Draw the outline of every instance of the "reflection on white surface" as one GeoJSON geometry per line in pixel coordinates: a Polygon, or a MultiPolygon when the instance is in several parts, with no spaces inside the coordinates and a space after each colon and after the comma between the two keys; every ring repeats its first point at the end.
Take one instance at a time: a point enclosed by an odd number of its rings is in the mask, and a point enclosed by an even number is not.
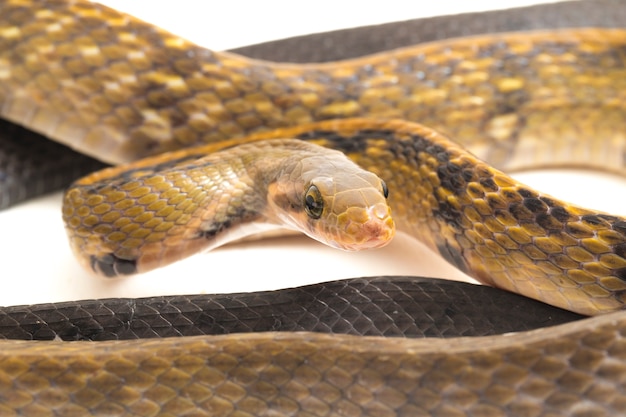
{"type": "MultiPolygon", "coordinates": [[[[329,249],[304,237],[291,237],[234,245],[194,257],[161,270],[126,279],[107,280],[93,277],[79,267],[69,251],[60,215],[60,193],[30,202],[0,213],[0,247],[4,280],[4,291],[0,292],[0,305],[8,305],[89,298],[129,297],[170,294],[250,291],[285,287],[355,276],[394,274],[408,274],[463,279],[463,275],[407,237],[400,234],[387,248],[371,252],[349,253],[329,249]]],[[[231,2],[231,9],[193,13],[177,7],[195,7],[206,2],[179,1],[175,12],[170,12],[171,2],[137,0],[132,2],[106,1],[135,13],[150,12],[144,19],[161,23],[179,34],[183,29],[192,31],[183,35],[220,49],[309,32],[444,13],[454,13],[460,2],[444,1],[432,5],[416,2],[420,7],[386,15],[378,9],[361,7],[356,15],[328,14],[328,8],[319,3],[315,10],[293,11],[305,19],[294,27],[283,12],[278,22],[259,24],[259,17],[270,12],[248,9],[241,16],[241,2],[231,2]],[[184,20],[178,31],[172,23],[180,20],[184,20]],[[311,28],[302,22],[319,24],[311,28]],[[213,44],[200,36],[214,39],[213,44]]],[[[626,194],[626,183],[621,179],[609,175],[579,176],[569,173],[542,172],[516,175],[519,179],[556,196],[581,205],[616,213],[626,212],[621,206],[626,194]]],[[[470,3],[478,10],[496,7],[499,2],[477,1],[470,3]]],[[[278,10],[280,3],[292,8],[295,2],[269,2],[269,10],[278,10]]],[[[518,1],[506,3],[511,6],[534,3],[518,1]]],[[[393,2],[386,2],[386,9],[398,9],[393,2]]],[[[250,2],[251,8],[256,5],[264,2],[250,2]]],[[[355,7],[357,2],[344,2],[355,7]]],[[[340,6],[342,2],[334,2],[332,6],[340,6]]],[[[404,7],[408,2],[396,2],[404,7]]]]}

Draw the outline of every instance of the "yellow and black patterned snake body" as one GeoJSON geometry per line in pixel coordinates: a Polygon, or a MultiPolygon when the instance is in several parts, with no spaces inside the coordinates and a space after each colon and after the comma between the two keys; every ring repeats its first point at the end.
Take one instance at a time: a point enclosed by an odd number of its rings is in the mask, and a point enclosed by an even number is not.
{"type": "MultiPolygon", "coordinates": [[[[0,3],[0,99],[2,116],[114,163],[207,142],[205,147],[181,150],[132,165],[127,184],[107,195],[98,194],[107,179],[130,167],[114,168],[79,181],[66,195],[64,213],[74,248],[94,247],[93,259],[124,263],[116,272],[134,272],[140,258],[133,252],[141,238],[186,216],[189,205],[174,207],[164,216],[151,209],[150,187],[158,174],[153,165],[166,166],[240,143],[275,138],[303,139],[340,150],[388,183],[389,201],[398,229],[415,236],[469,274],[485,282],[585,314],[610,314],[545,330],[476,339],[408,340],[301,333],[274,333],[89,344],[2,342],[0,356],[0,412],[27,415],[378,415],[611,415],[626,409],[626,319],[621,312],[626,291],[626,220],[573,206],[519,184],[482,160],[503,169],[595,162],[595,166],[623,173],[626,118],[626,29],[587,29],[486,36],[428,44],[344,62],[310,65],[274,64],[205,50],[109,9],[83,2],[38,2],[13,0],[0,3]]],[[[165,193],[178,187],[164,184],[165,193]]]]}

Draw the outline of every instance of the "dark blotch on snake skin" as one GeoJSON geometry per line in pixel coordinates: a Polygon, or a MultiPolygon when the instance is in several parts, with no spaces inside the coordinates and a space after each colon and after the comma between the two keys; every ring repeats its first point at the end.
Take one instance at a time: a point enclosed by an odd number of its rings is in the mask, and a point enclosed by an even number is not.
{"type": "Polygon", "coordinates": [[[259,211],[255,209],[252,209],[241,206],[234,209],[227,218],[220,220],[213,219],[213,222],[197,232],[197,237],[212,240],[222,232],[234,227],[239,224],[246,223],[259,216],[259,211]]]}
{"type": "Polygon", "coordinates": [[[572,219],[572,215],[563,207],[556,206],[558,207],[552,207],[550,210],[550,214],[556,218],[558,220],[562,222],[566,222],[571,220],[572,219]]]}
{"type": "Polygon", "coordinates": [[[125,275],[129,275],[137,273],[137,269],[136,260],[132,260],[122,259],[113,254],[108,254],[102,257],[90,256],[90,266],[95,271],[101,271],[103,275],[110,278],[125,275]]]}
{"type": "Polygon", "coordinates": [[[450,245],[448,241],[442,242],[437,242],[437,249],[441,256],[448,262],[453,265],[461,271],[467,273],[469,269],[463,256],[461,252],[456,248],[450,245]]]}
{"type": "Polygon", "coordinates": [[[302,133],[296,138],[307,141],[323,139],[332,144],[334,148],[339,150],[347,154],[354,153],[361,153],[366,151],[368,147],[367,139],[374,137],[379,137],[393,134],[389,131],[360,131],[357,135],[349,136],[343,136],[334,131],[318,130],[302,133]]]}

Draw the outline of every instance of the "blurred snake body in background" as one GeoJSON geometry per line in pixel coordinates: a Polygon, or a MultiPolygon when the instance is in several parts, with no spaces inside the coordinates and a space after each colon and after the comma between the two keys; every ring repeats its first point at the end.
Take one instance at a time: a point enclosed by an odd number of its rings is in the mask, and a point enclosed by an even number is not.
{"type": "Polygon", "coordinates": [[[428,340],[321,334],[311,332],[250,334],[86,343],[5,341],[0,344],[0,415],[129,415],[472,416],[614,415],[626,409],[626,318],[622,312],[626,298],[626,219],[570,205],[522,185],[500,171],[572,164],[624,173],[626,118],[626,29],[587,28],[477,36],[433,42],[344,61],[315,64],[280,64],[209,51],[123,14],[86,1],[0,1],[0,115],[109,163],[131,162],[79,179],[65,194],[63,214],[72,247],[87,268],[108,276],[140,272],[186,255],[194,248],[215,246],[232,227],[256,220],[286,218],[314,236],[332,219],[356,242],[376,247],[393,235],[394,224],[479,281],[586,315],[607,314],[551,328],[498,336],[428,340]],[[358,180],[361,200],[343,196],[343,186],[307,177],[308,166],[326,168],[325,164],[347,166],[358,180]],[[271,176],[262,169],[278,160],[278,144],[296,152],[295,167],[271,176]],[[310,165],[304,162],[317,149],[313,144],[342,151],[357,167],[332,150],[310,165]],[[215,188],[233,178],[246,186],[225,188],[215,201],[215,188]],[[262,214],[271,205],[291,211],[289,215],[262,214]],[[358,234],[365,230],[375,236],[370,240],[358,234]]]}

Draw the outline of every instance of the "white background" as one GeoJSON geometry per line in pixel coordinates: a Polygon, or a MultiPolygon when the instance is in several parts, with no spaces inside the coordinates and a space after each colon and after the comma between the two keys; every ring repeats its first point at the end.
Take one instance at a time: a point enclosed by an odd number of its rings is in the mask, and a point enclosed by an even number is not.
{"type": "MultiPolygon", "coordinates": [[[[111,280],[94,277],[78,266],[68,248],[60,214],[61,195],[53,194],[0,213],[0,246],[4,291],[0,292],[0,305],[111,297],[129,297],[170,294],[227,292],[272,289],[348,277],[387,274],[408,274],[463,279],[461,274],[405,236],[399,234],[392,244],[381,250],[357,253],[346,253],[326,248],[303,237],[291,237],[234,245],[200,255],[161,270],[134,277],[111,280]]],[[[486,10],[503,6],[503,1],[475,0],[471,2],[449,1],[317,1],[313,2],[273,1],[203,1],[109,0],[105,3],[159,25],[205,46],[218,50],[296,35],[375,23],[475,10],[486,10]]],[[[622,214],[626,183],[616,176],[546,171],[515,176],[544,191],[579,204],[622,214]]],[[[510,7],[540,3],[535,1],[509,1],[505,4],[510,7]]]]}

